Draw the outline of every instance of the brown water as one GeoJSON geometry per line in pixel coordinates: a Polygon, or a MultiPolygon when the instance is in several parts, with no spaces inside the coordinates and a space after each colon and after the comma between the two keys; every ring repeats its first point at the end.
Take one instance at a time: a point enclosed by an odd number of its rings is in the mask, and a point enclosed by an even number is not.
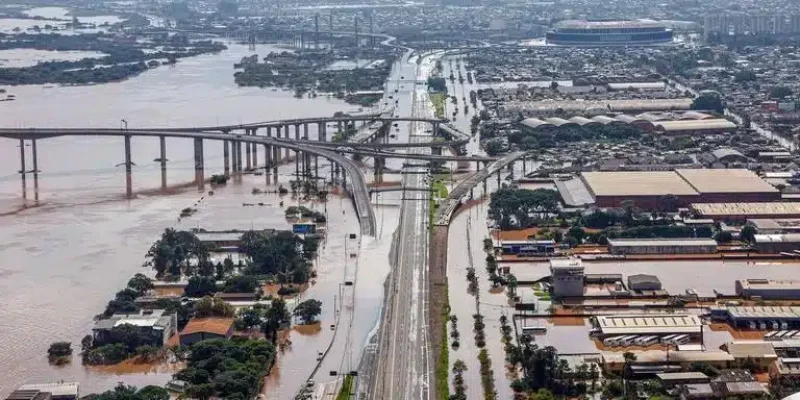
{"type": "MultiPolygon", "coordinates": [[[[79,380],[83,393],[103,391],[122,381],[130,385],[164,384],[172,372],[167,368],[121,375],[121,369],[87,369],[76,356],[71,364],[60,367],[49,366],[45,351],[52,341],[68,340],[78,347],[80,339],[91,330],[92,319],[135,272],[141,272],[146,250],[166,227],[220,229],[289,228],[275,195],[251,195],[252,187],[265,188],[265,177],[247,177],[215,191],[213,197],[192,187],[166,195],[144,195],[160,185],[157,139],[133,138],[134,189],[140,193],[134,201],[124,201],[124,170],[114,166],[123,160],[122,140],[114,138],[62,138],[39,141],[39,202],[34,201],[32,176],[28,178],[27,199],[21,197],[18,141],[0,139],[0,212],[9,213],[0,217],[0,365],[5,366],[0,381],[0,397],[23,383],[59,380],[79,380]],[[197,204],[198,214],[177,222],[179,209],[197,204]],[[265,202],[265,207],[242,207],[242,203],[265,202]],[[15,213],[24,205],[38,207],[15,213]]],[[[238,88],[233,84],[232,63],[251,53],[245,46],[231,45],[227,52],[184,60],[174,67],[162,67],[125,82],[96,86],[46,88],[41,86],[9,87],[19,100],[0,104],[0,126],[7,127],[119,127],[123,117],[131,127],[210,125],[329,115],[336,111],[352,111],[356,108],[331,99],[294,99],[290,93],[252,88],[238,88]]],[[[279,359],[279,376],[269,383],[276,386],[274,398],[287,398],[301,385],[313,367],[317,349],[323,348],[329,339],[327,324],[333,317],[333,300],[346,269],[344,257],[345,234],[359,232],[350,200],[333,197],[328,203],[328,236],[317,262],[319,276],[304,296],[323,300],[322,329],[317,332],[291,332],[292,348],[279,359]]],[[[385,257],[397,210],[386,206],[376,211],[383,237],[362,245],[361,256],[368,268],[358,268],[359,286],[351,335],[355,358],[378,317],[383,281],[388,268],[385,257]]],[[[167,139],[169,185],[181,185],[194,179],[191,140],[167,139]]],[[[209,142],[205,145],[206,176],[222,171],[222,145],[209,142]]],[[[280,180],[286,185],[294,166],[282,166],[280,180]]],[[[261,56],[274,48],[259,46],[256,50],[261,56]]],[[[286,196],[286,206],[297,203],[286,196]]],[[[30,147],[26,150],[30,169],[30,147]]]]}

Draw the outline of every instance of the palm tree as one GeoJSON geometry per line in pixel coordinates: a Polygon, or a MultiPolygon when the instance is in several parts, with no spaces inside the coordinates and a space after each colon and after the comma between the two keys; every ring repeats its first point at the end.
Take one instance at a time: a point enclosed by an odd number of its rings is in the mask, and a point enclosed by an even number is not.
{"type": "Polygon", "coordinates": [[[636,361],[637,358],[636,355],[631,352],[625,352],[623,355],[624,361],[623,372],[622,376],[623,386],[623,397],[627,399],[628,380],[630,372],[630,364],[636,361]]]}

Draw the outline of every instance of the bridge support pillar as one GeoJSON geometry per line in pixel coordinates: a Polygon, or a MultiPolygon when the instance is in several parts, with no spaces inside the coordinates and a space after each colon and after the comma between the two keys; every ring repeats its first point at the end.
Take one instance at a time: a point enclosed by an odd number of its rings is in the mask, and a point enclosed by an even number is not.
{"type": "MultiPolygon", "coordinates": [[[[245,146],[245,166],[246,170],[250,170],[252,168],[251,159],[251,143],[246,141],[245,146]]],[[[245,131],[245,135],[251,135],[251,131],[249,129],[245,131]]]]}
{"type": "Polygon", "coordinates": [[[265,170],[264,174],[266,178],[266,185],[269,186],[271,182],[270,181],[270,175],[271,155],[271,151],[270,146],[265,144],[264,146],[265,164],[265,170]]]}
{"type": "Polygon", "coordinates": [[[309,125],[310,124],[306,123],[304,124],[303,125],[303,139],[305,140],[309,140],[309,125]]]}
{"type": "Polygon", "coordinates": [[[129,200],[133,197],[132,184],[132,172],[131,149],[131,137],[128,133],[124,136],[125,158],[126,184],[126,196],[129,200]]]}
{"type": "Polygon", "coordinates": [[[523,155],[522,160],[522,168],[523,178],[527,175],[526,166],[526,159],[523,155]]]}
{"type": "Polygon", "coordinates": [[[32,155],[32,159],[33,167],[32,171],[34,175],[34,198],[35,202],[39,202],[39,192],[38,177],[39,173],[38,166],[38,162],[37,139],[31,139],[32,155]]]}
{"type": "Polygon", "coordinates": [[[510,162],[512,163],[509,163],[508,168],[510,171],[510,176],[513,181],[514,177],[514,162],[510,162]]]}
{"type": "Polygon", "coordinates": [[[22,189],[23,198],[27,198],[26,177],[26,172],[27,174],[26,168],[25,147],[25,143],[24,139],[19,139],[20,155],[20,160],[21,164],[20,169],[22,189]]]}
{"type": "Polygon", "coordinates": [[[295,163],[295,178],[299,183],[300,177],[300,153],[299,151],[295,151],[294,159],[295,163]]]}
{"type": "Polygon", "coordinates": [[[165,136],[159,136],[160,148],[160,157],[161,181],[161,186],[162,190],[166,190],[167,186],[167,169],[166,164],[167,160],[166,155],[166,140],[165,136]]]}
{"type": "Polygon", "coordinates": [[[273,170],[273,174],[277,184],[278,167],[280,160],[280,151],[279,147],[275,146],[272,149],[272,153],[273,161],[272,166],[273,170]]]}
{"type": "MultiPolygon", "coordinates": [[[[285,125],[285,137],[286,139],[290,139],[290,125],[285,125]]],[[[290,159],[290,151],[289,149],[285,149],[284,154],[284,159],[290,159]]]]}
{"type": "Polygon", "coordinates": [[[198,190],[203,190],[205,181],[204,176],[204,158],[203,143],[203,139],[199,138],[194,138],[194,150],[195,172],[195,179],[198,186],[198,190]]]}
{"type": "Polygon", "coordinates": [[[439,136],[439,123],[433,123],[432,126],[432,136],[435,137],[439,136]]]}
{"type": "Polygon", "coordinates": [[[242,173],[242,144],[238,139],[235,143],[235,147],[234,149],[236,153],[236,166],[235,168],[238,173],[242,173]]]}
{"type": "Polygon", "coordinates": [[[501,183],[501,172],[499,169],[497,172],[497,184],[499,190],[501,183]]]}
{"type": "MultiPolygon", "coordinates": [[[[252,165],[254,169],[258,167],[258,163],[257,158],[258,158],[258,154],[257,150],[258,146],[255,142],[251,144],[252,156],[252,165]]],[[[252,132],[253,137],[257,135],[257,129],[253,128],[251,132],[252,132]]]]}
{"type": "Polygon", "coordinates": [[[374,157],[374,183],[383,183],[383,174],[385,163],[385,157],[374,157]]]}
{"type": "Polygon", "coordinates": [[[442,154],[442,147],[431,147],[431,154],[441,156],[442,154]]]}
{"type": "Polygon", "coordinates": [[[230,148],[229,150],[230,145],[228,140],[224,140],[223,143],[223,154],[224,174],[227,176],[231,175],[230,174],[230,148]]]}
{"type": "Polygon", "coordinates": [[[318,124],[318,140],[324,142],[327,140],[326,137],[326,125],[328,125],[324,122],[322,122],[318,124]]]}
{"type": "Polygon", "coordinates": [[[235,174],[239,172],[237,164],[238,164],[237,144],[237,140],[233,140],[230,142],[231,146],[231,169],[234,173],[235,174]]]}

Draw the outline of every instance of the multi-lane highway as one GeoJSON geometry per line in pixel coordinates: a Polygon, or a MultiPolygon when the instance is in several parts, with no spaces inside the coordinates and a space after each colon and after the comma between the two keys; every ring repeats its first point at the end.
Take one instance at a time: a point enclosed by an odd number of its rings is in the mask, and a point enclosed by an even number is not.
{"type": "MultiPolygon", "coordinates": [[[[393,260],[393,270],[388,281],[384,312],[380,329],[377,372],[368,397],[375,399],[429,399],[433,375],[432,360],[428,338],[428,269],[427,265],[428,251],[428,192],[415,190],[406,192],[402,206],[400,223],[393,260]]],[[[411,97],[411,112],[414,117],[433,115],[427,101],[427,91],[424,85],[415,85],[411,97]]],[[[429,185],[425,174],[409,173],[403,176],[403,187],[421,189],[429,185]]],[[[431,140],[425,124],[412,122],[410,126],[410,143],[431,140]]],[[[434,59],[425,56],[413,75],[416,81],[424,81],[434,66],[434,59]]],[[[407,172],[424,172],[427,167],[419,161],[409,161],[405,168],[407,172]]],[[[425,154],[430,150],[422,148],[413,148],[408,151],[416,156],[425,154]]],[[[416,65],[416,58],[410,58],[409,64],[416,65]]]]}

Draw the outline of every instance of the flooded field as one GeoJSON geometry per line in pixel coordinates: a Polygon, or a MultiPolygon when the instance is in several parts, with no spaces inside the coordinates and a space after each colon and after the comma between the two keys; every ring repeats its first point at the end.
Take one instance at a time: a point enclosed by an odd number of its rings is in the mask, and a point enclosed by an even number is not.
{"type": "Polygon", "coordinates": [[[0,50],[0,68],[17,68],[34,66],[41,62],[54,61],[78,61],[87,58],[101,58],[106,55],[100,52],[80,51],[52,51],[24,49],[12,49],[10,50],[0,50]]]}
{"type": "MultiPolygon", "coordinates": [[[[165,228],[248,229],[289,228],[275,194],[252,195],[252,188],[276,190],[274,180],[268,189],[265,176],[246,176],[210,193],[210,184],[201,192],[191,182],[194,177],[193,148],[191,140],[167,139],[169,191],[160,192],[159,144],[157,139],[133,138],[135,200],[124,200],[124,169],[116,166],[123,160],[122,139],[65,137],[38,141],[39,177],[37,202],[32,175],[27,176],[27,198],[23,198],[19,171],[19,142],[2,138],[0,145],[0,254],[0,339],[3,343],[0,362],[7,367],[0,381],[0,397],[23,383],[59,380],[79,380],[83,394],[109,389],[122,380],[131,385],[164,384],[175,370],[140,366],[89,368],[82,366],[76,354],[71,364],[58,367],[47,364],[46,349],[52,341],[65,340],[76,346],[93,325],[93,318],[134,273],[143,272],[144,254],[165,228]],[[197,204],[198,214],[178,220],[180,209],[197,204]],[[266,206],[243,207],[243,203],[261,203],[266,206]]],[[[173,127],[223,124],[330,115],[337,111],[354,111],[358,109],[331,98],[296,99],[288,92],[235,87],[231,65],[252,52],[244,46],[230,44],[228,52],[182,60],[174,67],[158,68],[125,82],[94,86],[63,87],[23,86],[7,88],[18,101],[0,103],[0,127],[120,127],[122,118],[132,127],[173,127]]],[[[347,234],[360,230],[349,199],[332,197],[327,204],[328,233],[317,262],[318,278],[302,296],[323,301],[320,329],[295,329],[288,335],[294,346],[279,358],[277,368],[267,384],[277,400],[295,392],[313,369],[317,351],[329,342],[334,299],[347,268],[355,266],[344,258],[347,234]]],[[[381,237],[361,244],[358,273],[359,291],[355,299],[349,352],[355,361],[378,317],[383,281],[389,268],[385,258],[398,213],[397,206],[380,206],[376,210],[381,237]]],[[[205,146],[206,177],[223,171],[222,144],[209,142],[205,146]]],[[[279,182],[287,187],[295,166],[289,164],[280,168],[279,182]]],[[[255,52],[264,55],[274,47],[258,46],[255,52]]],[[[328,175],[328,163],[320,161],[320,174],[328,175]]],[[[398,204],[389,193],[380,202],[398,204]]],[[[324,210],[326,205],[310,203],[308,207],[324,210]]],[[[285,206],[298,203],[286,195],[285,206]]],[[[31,147],[25,148],[30,169],[31,147]]]]}

